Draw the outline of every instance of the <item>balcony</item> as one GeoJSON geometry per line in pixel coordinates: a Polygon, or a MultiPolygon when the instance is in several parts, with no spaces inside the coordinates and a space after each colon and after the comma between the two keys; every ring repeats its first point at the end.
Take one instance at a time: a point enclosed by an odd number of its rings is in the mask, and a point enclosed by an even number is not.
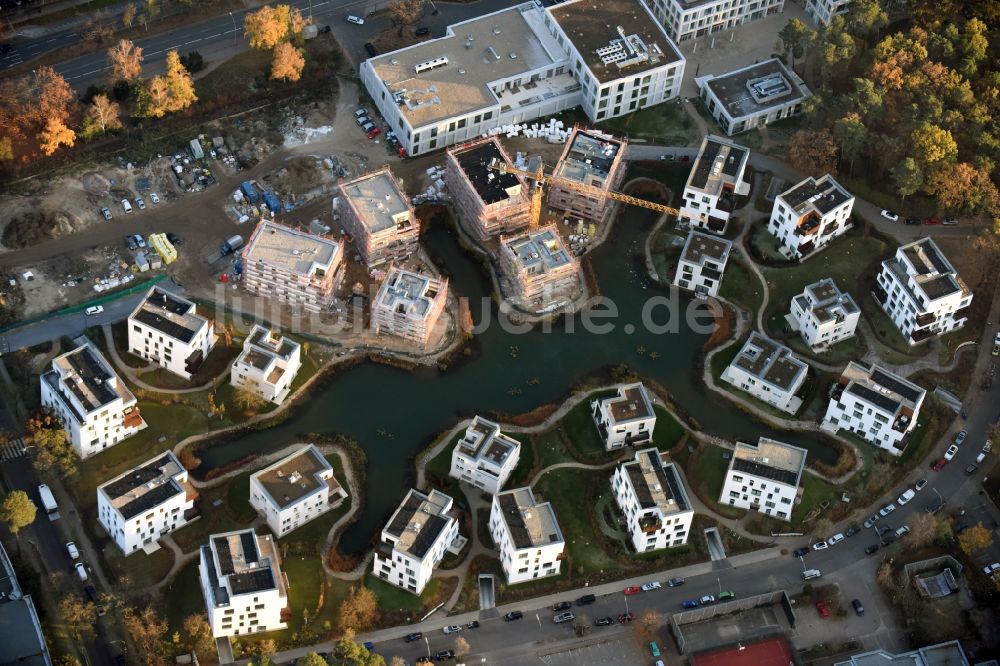
{"type": "Polygon", "coordinates": [[[194,351],[185,361],[185,371],[190,374],[195,374],[205,360],[200,349],[194,351]]]}
{"type": "Polygon", "coordinates": [[[707,226],[711,231],[719,233],[723,233],[726,227],[727,221],[717,217],[709,216],[708,219],[707,226]]]}
{"type": "Polygon", "coordinates": [[[659,517],[652,515],[647,515],[639,518],[638,524],[641,531],[646,534],[657,533],[662,527],[662,522],[659,517]]]}
{"type": "Polygon", "coordinates": [[[635,435],[631,435],[626,437],[625,444],[631,446],[645,442],[649,440],[651,435],[650,431],[644,431],[635,435]]]}
{"type": "Polygon", "coordinates": [[[932,313],[926,313],[917,315],[915,320],[917,327],[923,328],[932,324],[937,320],[937,316],[932,313]]]}
{"type": "Polygon", "coordinates": [[[795,235],[802,236],[807,236],[815,234],[818,232],[821,225],[821,219],[814,214],[811,213],[799,220],[794,231],[795,235]]]}

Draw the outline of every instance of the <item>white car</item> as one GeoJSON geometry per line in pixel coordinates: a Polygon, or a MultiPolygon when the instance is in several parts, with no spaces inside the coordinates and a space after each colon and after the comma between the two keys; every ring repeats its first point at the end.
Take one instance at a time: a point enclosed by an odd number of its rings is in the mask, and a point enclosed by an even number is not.
{"type": "Polygon", "coordinates": [[[657,581],[654,581],[643,584],[640,588],[644,591],[650,591],[662,588],[661,587],[661,583],[657,581]]]}
{"type": "Polygon", "coordinates": [[[67,550],[71,558],[71,559],[75,560],[79,558],[79,552],[74,542],[68,542],[66,545],[67,550]]]}
{"type": "Polygon", "coordinates": [[[949,446],[944,455],[944,459],[949,461],[953,459],[959,450],[957,445],[953,445],[949,446]]]}
{"type": "Polygon", "coordinates": [[[822,540],[812,545],[812,549],[815,551],[824,550],[829,547],[827,541],[822,540]]]}
{"type": "Polygon", "coordinates": [[[890,503],[881,508],[879,513],[882,517],[886,517],[896,509],[895,503],[890,503]]]}
{"type": "Polygon", "coordinates": [[[835,545],[845,539],[844,533],[837,533],[827,539],[827,545],[830,546],[835,545]]]}
{"type": "Polygon", "coordinates": [[[160,200],[156,192],[151,192],[149,196],[151,201],[153,205],[161,203],[160,202],[160,200]]]}
{"type": "Polygon", "coordinates": [[[702,605],[711,604],[715,602],[715,597],[712,595],[706,595],[701,597],[699,601],[702,605]]]}
{"type": "Polygon", "coordinates": [[[994,562],[994,563],[984,566],[982,570],[985,575],[991,575],[1000,570],[1000,562],[994,562]]]}
{"type": "Polygon", "coordinates": [[[146,206],[144,201],[140,196],[135,199],[137,207],[141,210],[144,210],[146,206]]]}
{"type": "Polygon", "coordinates": [[[88,581],[88,575],[85,567],[83,563],[76,563],[75,568],[77,574],[81,581],[88,581]]]}
{"type": "Polygon", "coordinates": [[[925,478],[921,478],[921,479],[917,481],[914,487],[915,490],[918,491],[922,490],[927,484],[927,479],[925,478]]]}
{"type": "Polygon", "coordinates": [[[443,628],[442,630],[444,634],[449,634],[458,633],[462,631],[462,627],[458,625],[450,625],[443,628]]]}
{"type": "Polygon", "coordinates": [[[103,313],[104,311],[103,306],[98,305],[96,306],[91,306],[85,309],[85,313],[87,316],[91,316],[103,313]]]}
{"type": "Polygon", "coordinates": [[[131,213],[133,209],[128,199],[121,199],[121,205],[125,213],[131,213]]]}
{"type": "Polygon", "coordinates": [[[894,222],[897,222],[899,218],[899,215],[889,210],[885,209],[880,212],[882,217],[894,222]]]}
{"type": "Polygon", "coordinates": [[[898,505],[902,506],[909,502],[915,495],[915,491],[912,489],[908,489],[897,498],[898,505]]]}
{"type": "Polygon", "coordinates": [[[903,536],[911,531],[908,525],[904,525],[894,531],[897,538],[903,537],[903,536]]]}
{"type": "Polygon", "coordinates": [[[364,19],[360,17],[352,15],[348,15],[345,19],[349,22],[358,25],[364,25],[364,19]]]}

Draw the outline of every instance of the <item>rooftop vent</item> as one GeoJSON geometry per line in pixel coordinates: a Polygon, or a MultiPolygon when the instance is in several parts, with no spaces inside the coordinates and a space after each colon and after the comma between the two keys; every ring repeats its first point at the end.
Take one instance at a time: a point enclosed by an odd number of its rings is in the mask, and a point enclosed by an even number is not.
{"type": "Polygon", "coordinates": [[[495,60],[499,60],[500,56],[494,48],[494,47],[490,46],[486,48],[486,52],[495,60]]]}
{"type": "Polygon", "coordinates": [[[449,63],[447,56],[441,56],[415,65],[414,69],[416,74],[417,74],[444,66],[449,63]]]}
{"type": "Polygon", "coordinates": [[[511,52],[509,55],[510,59],[517,59],[518,56],[516,52],[511,52]]]}
{"type": "Polygon", "coordinates": [[[495,26],[492,31],[494,35],[499,35],[501,34],[501,30],[499,27],[495,26]]]}

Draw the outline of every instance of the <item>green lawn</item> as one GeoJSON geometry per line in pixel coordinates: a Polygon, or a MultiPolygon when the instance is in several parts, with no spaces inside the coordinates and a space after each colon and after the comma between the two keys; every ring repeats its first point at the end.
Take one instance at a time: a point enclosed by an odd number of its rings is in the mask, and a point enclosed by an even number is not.
{"type": "Polygon", "coordinates": [[[720,286],[719,294],[722,298],[735,303],[750,311],[752,316],[755,316],[763,301],[763,293],[760,281],[741,261],[734,258],[727,263],[722,282],[720,286]]]}
{"type": "Polygon", "coordinates": [[[607,390],[592,394],[569,410],[562,420],[560,425],[567,436],[573,448],[581,459],[585,461],[595,461],[606,457],[607,453],[594,422],[591,412],[590,403],[594,400],[600,400],[616,394],[617,390],[607,390]]]}
{"type": "Polygon", "coordinates": [[[563,567],[572,566],[572,575],[585,575],[619,567],[618,563],[606,553],[601,543],[597,541],[589,518],[591,511],[581,509],[592,505],[591,490],[596,484],[598,493],[610,491],[607,471],[595,471],[572,469],[561,469],[546,474],[535,487],[536,492],[551,503],[564,536],[569,561],[564,563],[563,567]]]}
{"type": "Polygon", "coordinates": [[[112,579],[119,579],[123,576],[128,576],[130,589],[142,590],[158,582],[164,578],[172,566],[174,561],[173,553],[169,550],[162,548],[148,555],[140,549],[126,557],[116,545],[109,540],[103,550],[103,555],[106,568],[112,579]]]}
{"type": "Polygon", "coordinates": [[[192,614],[206,614],[205,601],[200,584],[198,559],[196,559],[181,568],[175,578],[163,592],[164,596],[161,607],[161,611],[169,624],[171,634],[175,631],[183,631],[183,619],[192,614]]]}
{"type": "Polygon", "coordinates": [[[654,405],[654,411],[656,415],[656,422],[653,440],[655,445],[662,451],[672,450],[685,435],[685,431],[682,425],[668,412],[662,407],[658,405],[654,405]]]}
{"type": "Polygon", "coordinates": [[[698,137],[694,122],[686,113],[682,105],[678,103],[664,103],[599,123],[600,128],[620,136],[626,136],[631,139],[642,138],[665,145],[696,145],[698,137]]]}
{"type": "Polygon", "coordinates": [[[687,475],[689,483],[697,483],[703,486],[705,490],[703,499],[709,499],[717,503],[723,486],[723,482],[730,462],[722,457],[726,450],[708,444],[703,449],[692,472],[687,475]]]}
{"type": "Polygon", "coordinates": [[[724,370],[733,360],[737,356],[746,340],[740,339],[721,351],[716,353],[711,359],[711,372],[714,379],[719,380],[724,370]]]}
{"type": "Polygon", "coordinates": [[[364,577],[364,585],[374,592],[379,601],[379,608],[385,611],[401,611],[409,613],[417,613],[424,609],[426,603],[435,597],[442,583],[441,579],[433,578],[426,586],[420,596],[416,595],[390,584],[369,573],[364,577]]]}
{"type": "Polygon", "coordinates": [[[812,474],[803,473],[801,480],[801,485],[803,489],[802,501],[793,511],[791,524],[797,525],[816,507],[824,501],[828,501],[831,505],[840,501],[841,489],[812,474]]]}

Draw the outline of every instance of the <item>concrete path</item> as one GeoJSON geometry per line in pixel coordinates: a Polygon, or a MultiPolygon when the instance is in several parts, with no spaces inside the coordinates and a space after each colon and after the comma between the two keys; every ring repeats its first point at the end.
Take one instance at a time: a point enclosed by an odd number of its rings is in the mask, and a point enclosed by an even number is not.
{"type": "MultiPolygon", "coordinates": [[[[180,389],[161,388],[147,383],[139,378],[137,369],[126,364],[120,356],[114,342],[112,330],[110,324],[104,324],[101,328],[107,348],[117,371],[124,375],[129,382],[142,389],[147,391],[166,394],[183,394],[200,392],[214,388],[221,381],[231,373],[228,367],[209,382],[202,385],[180,389]]],[[[154,364],[149,364],[142,369],[159,367],[154,364]]]]}

